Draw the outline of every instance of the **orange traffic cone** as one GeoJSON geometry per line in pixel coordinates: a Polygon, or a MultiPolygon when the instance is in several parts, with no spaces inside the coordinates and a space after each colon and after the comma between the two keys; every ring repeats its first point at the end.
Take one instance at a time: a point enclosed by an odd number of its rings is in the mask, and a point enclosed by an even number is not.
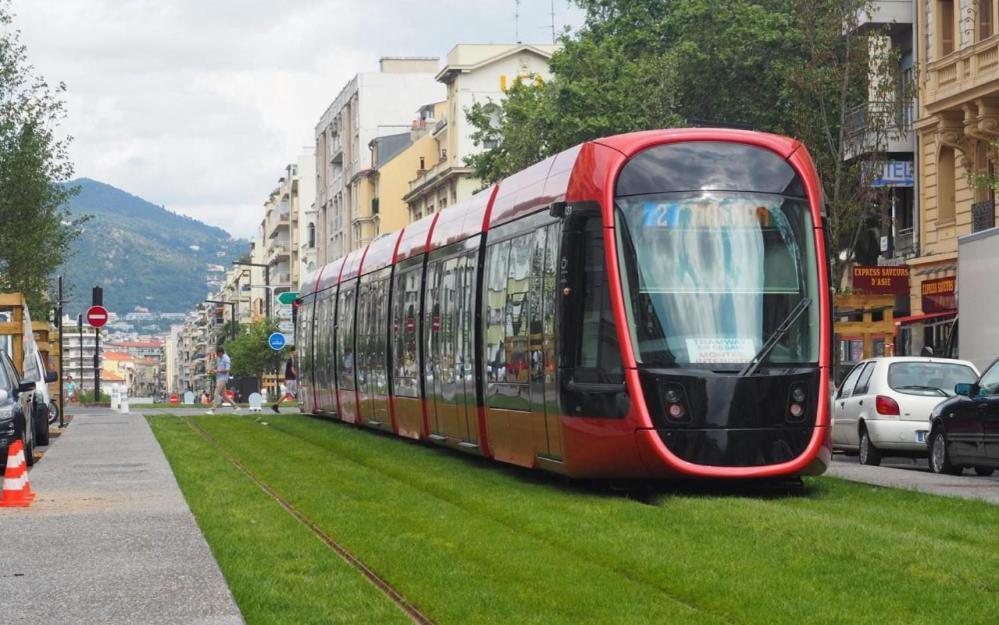
{"type": "Polygon", "coordinates": [[[19,439],[9,445],[7,463],[4,477],[2,495],[0,495],[0,507],[26,507],[31,504],[35,496],[30,487],[27,470],[27,466],[22,443],[19,439]]]}

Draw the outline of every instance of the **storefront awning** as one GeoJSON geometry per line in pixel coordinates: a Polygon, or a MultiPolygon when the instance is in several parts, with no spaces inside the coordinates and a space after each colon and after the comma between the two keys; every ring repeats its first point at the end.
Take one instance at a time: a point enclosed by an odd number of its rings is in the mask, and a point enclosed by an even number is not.
{"type": "Polygon", "coordinates": [[[950,311],[899,317],[894,318],[895,325],[906,325],[936,319],[941,319],[954,316],[958,313],[955,309],[954,311],[950,311]]]}

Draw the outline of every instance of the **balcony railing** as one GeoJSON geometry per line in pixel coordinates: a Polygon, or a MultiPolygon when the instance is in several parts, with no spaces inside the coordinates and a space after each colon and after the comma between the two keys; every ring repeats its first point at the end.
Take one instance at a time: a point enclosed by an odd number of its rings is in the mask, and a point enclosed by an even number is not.
{"type": "Polygon", "coordinates": [[[911,130],[914,119],[914,101],[902,102],[868,102],[855,107],[848,112],[846,118],[846,130],[848,136],[854,137],[872,132],[884,133],[887,137],[908,134],[911,130]]]}
{"type": "Polygon", "coordinates": [[[995,206],[993,201],[989,200],[971,205],[972,221],[972,232],[977,232],[995,227],[995,206]]]}

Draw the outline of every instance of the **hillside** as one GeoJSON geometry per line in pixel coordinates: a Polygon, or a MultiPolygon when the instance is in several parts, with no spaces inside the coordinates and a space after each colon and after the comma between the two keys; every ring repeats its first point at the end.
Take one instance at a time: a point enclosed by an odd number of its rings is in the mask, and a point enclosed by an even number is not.
{"type": "Polygon", "coordinates": [[[73,245],[73,252],[62,269],[68,301],[64,311],[73,316],[90,304],[91,286],[104,286],[104,305],[111,311],[124,315],[141,305],[153,312],[186,312],[205,298],[208,292],[206,281],[209,265],[227,266],[247,250],[248,241],[234,239],[224,230],[172,212],[112,186],[85,177],[69,182],[68,186],[79,186],[80,192],[67,203],[72,215],[92,215],[82,234],[73,245]]]}

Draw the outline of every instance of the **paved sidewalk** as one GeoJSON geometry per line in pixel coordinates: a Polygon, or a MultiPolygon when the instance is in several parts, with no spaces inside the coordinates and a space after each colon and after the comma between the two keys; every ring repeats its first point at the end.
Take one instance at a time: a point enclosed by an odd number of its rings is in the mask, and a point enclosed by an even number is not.
{"type": "Polygon", "coordinates": [[[181,493],[164,456],[142,414],[77,409],[75,418],[28,476],[37,499],[28,509],[0,508],[0,620],[5,624],[61,624],[238,625],[244,622],[221,573],[181,493]]]}
{"type": "Polygon", "coordinates": [[[853,459],[847,459],[836,454],[825,475],[865,483],[887,487],[901,488],[952,497],[981,500],[994,504],[999,504],[999,479],[976,476],[967,471],[961,476],[935,474],[915,464],[908,468],[880,467],[860,465],[853,459]]]}

